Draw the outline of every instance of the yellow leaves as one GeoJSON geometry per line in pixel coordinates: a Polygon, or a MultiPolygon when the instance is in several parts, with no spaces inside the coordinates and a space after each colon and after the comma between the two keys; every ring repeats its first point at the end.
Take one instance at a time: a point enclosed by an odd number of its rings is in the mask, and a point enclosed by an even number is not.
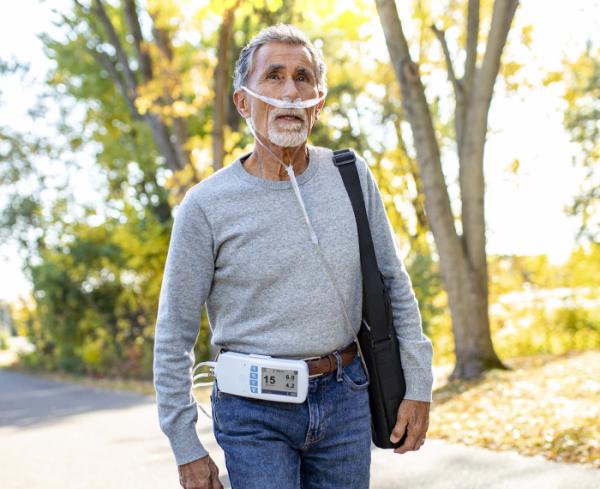
{"type": "Polygon", "coordinates": [[[173,117],[186,117],[194,114],[196,110],[194,106],[186,103],[180,100],[176,100],[170,107],[170,111],[168,112],[168,116],[173,117]]]}
{"type": "Polygon", "coordinates": [[[481,446],[497,450],[515,450],[525,455],[541,455],[552,460],[573,463],[585,463],[600,468],[600,383],[590,379],[598,377],[597,366],[600,362],[600,351],[592,351],[581,354],[558,357],[533,357],[511,360],[510,365],[516,370],[508,371],[493,370],[487,373],[481,381],[449,382],[434,391],[429,436],[441,438],[454,442],[481,446]]]}
{"type": "MultiPolygon", "coordinates": [[[[190,163],[193,170],[188,171],[188,174],[180,172],[172,179],[166,183],[167,187],[175,191],[179,188],[184,189],[204,179],[213,173],[213,161],[211,141],[198,135],[189,137],[183,148],[190,153],[190,163]],[[174,187],[169,186],[174,184],[174,187]]],[[[226,129],[225,133],[226,139],[228,134],[226,129]]]]}
{"type": "Polygon", "coordinates": [[[600,49],[594,50],[594,52],[590,47],[575,60],[564,60],[564,73],[561,79],[565,81],[566,86],[563,97],[567,103],[569,110],[576,112],[585,112],[593,107],[600,96],[600,89],[597,82],[595,84],[592,80],[597,80],[597,61],[600,57],[600,49]]]}
{"type": "MultiPolygon", "coordinates": [[[[202,180],[207,177],[213,172],[212,159],[212,150],[205,148],[194,148],[191,152],[191,162],[192,166],[196,169],[196,177],[198,181],[202,180]]],[[[195,182],[189,182],[192,183],[197,183],[195,182]]]]}
{"type": "Polygon", "coordinates": [[[505,173],[510,173],[514,175],[517,175],[520,167],[520,160],[516,158],[505,168],[505,173]]]}
{"type": "Polygon", "coordinates": [[[137,110],[141,115],[145,115],[152,108],[154,100],[151,96],[147,95],[139,95],[135,100],[135,105],[137,110]]]}
{"type": "Polygon", "coordinates": [[[514,61],[508,61],[503,64],[503,68],[502,71],[504,76],[507,77],[511,77],[515,75],[519,70],[522,66],[523,65],[519,63],[514,61]]]}
{"type": "Polygon", "coordinates": [[[523,64],[513,60],[507,60],[502,63],[501,70],[501,74],[504,78],[506,85],[507,91],[516,91],[520,85],[524,84],[524,81],[518,78],[520,71],[523,66],[523,64]]]}
{"type": "Polygon", "coordinates": [[[225,153],[230,154],[239,146],[242,136],[241,132],[233,132],[229,126],[225,126],[224,129],[225,153]]]}
{"type": "Polygon", "coordinates": [[[572,281],[572,286],[580,285],[588,286],[596,289],[600,289],[600,243],[588,243],[587,245],[581,246],[574,250],[566,265],[569,271],[569,280],[572,281]]]}
{"type": "Polygon", "coordinates": [[[150,15],[152,16],[154,25],[157,29],[171,29],[177,25],[178,21],[182,16],[182,9],[180,5],[181,2],[177,2],[173,0],[147,0],[148,2],[147,8],[150,15]]]}
{"type": "Polygon", "coordinates": [[[196,97],[183,99],[183,86],[181,83],[173,83],[172,81],[165,83],[164,79],[158,78],[152,80],[144,85],[140,85],[138,91],[138,95],[135,100],[136,110],[143,115],[149,112],[159,115],[162,119],[168,122],[175,118],[185,118],[196,114],[199,109],[205,105],[209,95],[207,89],[200,89],[196,97]]]}
{"type": "Polygon", "coordinates": [[[338,16],[337,21],[342,28],[349,34],[348,40],[359,40],[358,32],[358,28],[364,20],[350,10],[345,10],[338,16]]]}
{"type": "Polygon", "coordinates": [[[64,83],[67,81],[67,77],[65,76],[63,72],[57,70],[52,73],[52,75],[49,80],[49,83],[52,84],[56,85],[64,83]]]}
{"type": "Polygon", "coordinates": [[[529,48],[530,46],[531,48],[532,40],[533,25],[529,24],[522,27],[521,36],[521,40],[525,47],[529,48]]]}
{"type": "Polygon", "coordinates": [[[192,160],[192,164],[188,165],[184,168],[178,171],[172,173],[165,183],[165,187],[170,189],[169,202],[172,207],[179,203],[188,189],[200,180],[194,161],[199,158],[199,154],[193,150],[191,153],[192,160]]]}
{"type": "Polygon", "coordinates": [[[549,72],[544,78],[542,81],[543,85],[547,87],[548,86],[554,83],[560,82],[563,81],[564,77],[564,72],[558,71],[552,71],[554,72],[549,72]]]}

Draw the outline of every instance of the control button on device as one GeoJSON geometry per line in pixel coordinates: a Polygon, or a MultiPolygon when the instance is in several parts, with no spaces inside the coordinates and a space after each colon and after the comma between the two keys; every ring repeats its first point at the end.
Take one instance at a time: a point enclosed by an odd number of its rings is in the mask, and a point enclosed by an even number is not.
{"type": "Polygon", "coordinates": [[[251,372],[250,374],[250,378],[253,379],[258,379],[258,373],[256,372],[251,372]]]}

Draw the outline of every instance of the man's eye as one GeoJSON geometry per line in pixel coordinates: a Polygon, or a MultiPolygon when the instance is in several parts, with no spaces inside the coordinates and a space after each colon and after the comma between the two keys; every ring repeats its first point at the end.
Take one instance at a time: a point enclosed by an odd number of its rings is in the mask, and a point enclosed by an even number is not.
{"type": "Polygon", "coordinates": [[[306,81],[306,77],[303,75],[299,75],[297,78],[298,81],[306,81]]]}
{"type": "Polygon", "coordinates": [[[267,75],[267,79],[276,79],[278,78],[278,74],[274,73],[267,75]]]}

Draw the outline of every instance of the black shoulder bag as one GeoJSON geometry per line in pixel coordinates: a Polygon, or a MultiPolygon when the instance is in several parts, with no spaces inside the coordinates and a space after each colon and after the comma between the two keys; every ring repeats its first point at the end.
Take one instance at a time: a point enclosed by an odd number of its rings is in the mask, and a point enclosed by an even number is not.
{"type": "Polygon", "coordinates": [[[407,389],[402,368],[398,341],[393,323],[390,297],[383,276],[378,267],[362,191],[356,166],[356,156],[350,148],[334,151],[333,160],[340,173],[351,202],[356,219],[358,233],[363,286],[362,324],[357,335],[370,379],[369,392],[371,416],[372,440],[378,448],[397,448],[402,444],[407,436],[406,432],[400,441],[394,444],[389,439],[396,422],[398,409],[407,389]]]}

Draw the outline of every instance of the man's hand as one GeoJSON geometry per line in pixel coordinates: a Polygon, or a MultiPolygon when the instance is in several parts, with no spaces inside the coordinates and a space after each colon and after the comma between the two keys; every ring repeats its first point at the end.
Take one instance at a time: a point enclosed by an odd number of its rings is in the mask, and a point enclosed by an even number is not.
{"type": "Polygon", "coordinates": [[[396,424],[390,437],[391,443],[397,443],[403,436],[406,429],[407,436],[403,444],[399,447],[394,449],[394,453],[402,454],[408,451],[418,450],[424,443],[429,423],[429,418],[430,402],[404,399],[400,404],[398,411],[396,424]]]}
{"type": "Polygon", "coordinates": [[[185,489],[224,489],[218,478],[218,468],[212,459],[208,455],[186,464],[178,466],[180,484],[185,489]]]}

